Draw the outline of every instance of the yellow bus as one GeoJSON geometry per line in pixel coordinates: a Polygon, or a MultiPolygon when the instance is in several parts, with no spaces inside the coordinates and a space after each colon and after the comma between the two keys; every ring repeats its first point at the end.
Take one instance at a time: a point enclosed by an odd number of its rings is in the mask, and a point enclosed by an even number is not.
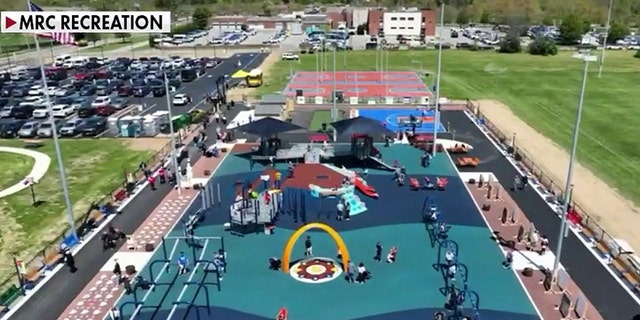
{"type": "Polygon", "coordinates": [[[263,83],[263,74],[261,70],[258,69],[254,69],[250,71],[246,77],[246,82],[248,87],[258,87],[262,85],[263,83]]]}

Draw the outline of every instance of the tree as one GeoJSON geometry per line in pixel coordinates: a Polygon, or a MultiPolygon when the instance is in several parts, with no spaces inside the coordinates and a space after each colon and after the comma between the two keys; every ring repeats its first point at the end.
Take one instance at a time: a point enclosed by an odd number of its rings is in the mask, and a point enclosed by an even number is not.
{"type": "Polygon", "coordinates": [[[462,9],[458,14],[456,18],[456,23],[460,25],[465,25],[469,23],[471,19],[471,13],[466,9],[462,9]]]}
{"type": "Polygon", "coordinates": [[[575,14],[569,14],[562,19],[562,23],[559,29],[560,33],[560,43],[564,45],[573,45],[580,42],[587,29],[582,18],[575,14]]]}
{"type": "Polygon", "coordinates": [[[630,34],[628,26],[622,23],[617,22],[613,22],[610,26],[609,33],[607,39],[607,43],[610,44],[614,44],[617,40],[621,40],[622,39],[630,34]]]}
{"type": "Polygon", "coordinates": [[[199,7],[194,10],[194,11],[192,15],[192,23],[194,28],[199,29],[207,29],[209,23],[208,22],[209,17],[211,16],[211,12],[205,7],[199,7]]]}
{"type": "Polygon", "coordinates": [[[500,46],[498,51],[502,53],[518,53],[522,51],[520,38],[518,33],[517,28],[512,28],[505,38],[500,42],[500,46]]]}
{"type": "Polygon", "coordinates": [[[480,18],[480,23],[483,24],[490,24],[492,21],[491,15],[489,11],[485,10],[484,10],[481,15],[480,18]]]}
{"type": "Polygon", "coordinates": [[[558,49],[553,39],[546,37],[537,37],[533,42],[529,44],[528,51],[531,55],[537,55],[546,56],[555,55],[558,53],[558,49]]]}
{"type": "Polygon", "coordinates": [[[114,36],[121,39],[124,44],[126,42],[128,38],[131,38],[131,34],[129,33],[115,33],[114,36]]]}
{"type": "Polygon", "coordinates": [[[101,34],[93,33],[86,33],[84,38],[87,42],[91,42],[95,47],[96,42],[101,40],[101,34]]]}

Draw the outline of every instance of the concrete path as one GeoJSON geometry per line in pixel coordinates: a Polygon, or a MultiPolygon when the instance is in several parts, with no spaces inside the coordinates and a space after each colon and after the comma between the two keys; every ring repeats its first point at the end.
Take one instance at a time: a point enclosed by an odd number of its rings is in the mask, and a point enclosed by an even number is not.
{"type": "MultiPolygon", "coordinates": [[[[28,176],[33,178],[35,181],[39,181],[46,173],[51,163],[51,158],[47,155],[41,152],[21,148],[5,147],[0,147],[0,152],[6,152],[19,154],[33,158],[35,161],[34,165],[31,171],[28,176]]],[[[21,180],[20,182],[10,187],[0,191],[0,198],[2,198],[14,194],[27,188],[28,186],[23,183],[21,180]]]]}

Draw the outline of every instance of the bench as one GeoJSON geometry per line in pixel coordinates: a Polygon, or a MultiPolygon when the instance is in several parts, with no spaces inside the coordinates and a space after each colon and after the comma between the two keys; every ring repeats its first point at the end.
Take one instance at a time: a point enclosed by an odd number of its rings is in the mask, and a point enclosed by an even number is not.
{"type": "Polygon", "coordinates": [[[43,146],[44,145],[44,141],[40,140],[26,139],[24,141],[23,139],[24,147],[27,148],[38,148],[43,146]]]}
{"type": "Polygon", "coordinates": [[[476,167],[479,163],[480,162],[479,158],[475,157],[459,157],[457,160],[457,165],[460,167],[476,167]]]}
{"type": "Polygon", "coordinates": [[[59,248],[55,247],[45,251],[45,256],[43,262],[46,268],[50,269],[59,263],[59,262],[62,258],[62,256],[59,252],[59,248]]]}
{"type": "Polygon", "coordinates": [[[5,292],[0,295],[0,308],[3,312],[7,312],[9,309],[10,305],[14,303],[22,294],[22,293],[21,289],[14,284],[12,284],[5,292]]]}
{"type": "Polygon", "coordinates": [[[449,153],[454,154],[463,153],[467,153],[469,150],[467,146],[463,144],[455,144],[455,145],[450,147],[447,149],[449,153]]]}

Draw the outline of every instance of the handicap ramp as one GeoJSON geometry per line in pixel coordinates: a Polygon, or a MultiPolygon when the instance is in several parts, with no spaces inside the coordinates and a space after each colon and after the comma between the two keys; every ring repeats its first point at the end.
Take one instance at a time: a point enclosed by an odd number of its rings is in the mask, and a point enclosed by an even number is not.
{"type": "Polygon", "coordinates": [[[371,156],[368,158],[375,162],[379,165],[388,170],[395,171],[398,169],[386,163],[378,158],[371,156]]]}

